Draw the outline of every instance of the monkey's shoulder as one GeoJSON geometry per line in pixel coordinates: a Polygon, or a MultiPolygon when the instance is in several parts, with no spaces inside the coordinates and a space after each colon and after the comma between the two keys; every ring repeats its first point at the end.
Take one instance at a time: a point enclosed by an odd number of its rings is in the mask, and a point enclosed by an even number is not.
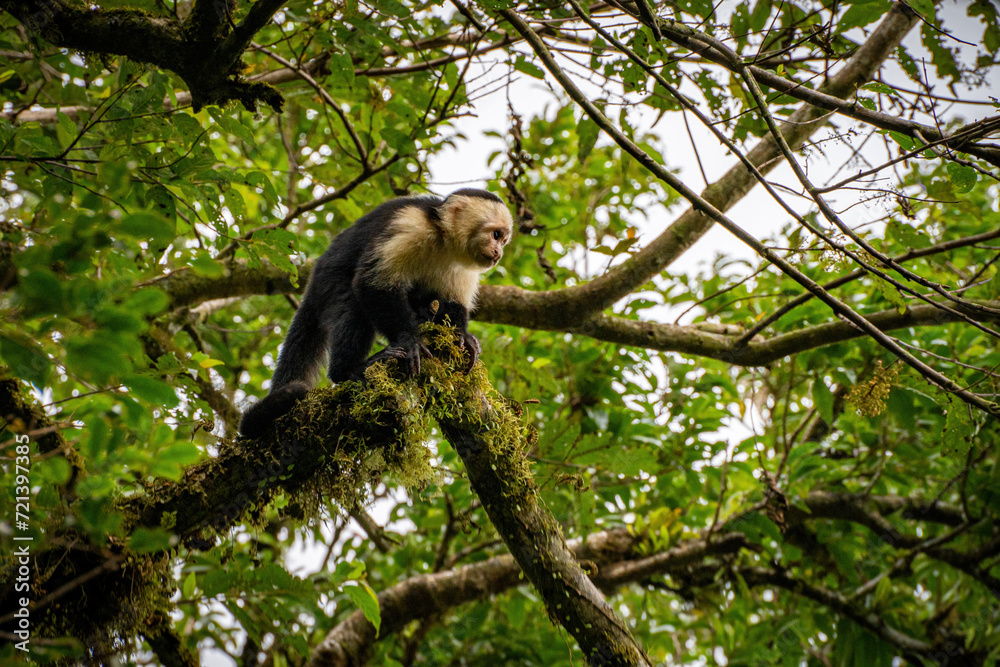
{"type": "Polygon", "coordinates": [[[384,202],[361,217],[350,228],[374,235],[380,235],[388,232],[392,233],[401,220],[411,222],[421,218],[429,223],[430,218],[436,214],[437,207],[442,203],[443,199],[433,196],[416,196],[401,197],[384,202]]]}
{"type": "Polygon", "coordinates": [[[414,196],[397,198],[383,203],[356,220],[351,226],[337,234],[320,260],[322,266],[337,266],[352,270],[359,265],[375,260],[379,248],[390,238],[396,235],[397,221],[401,218],[410,222],[404,222],[403,227],[412,231],[416,225],[412,222],[421,218],[428,219],[441,200],[435,197],[425,196],[414,196]]]}

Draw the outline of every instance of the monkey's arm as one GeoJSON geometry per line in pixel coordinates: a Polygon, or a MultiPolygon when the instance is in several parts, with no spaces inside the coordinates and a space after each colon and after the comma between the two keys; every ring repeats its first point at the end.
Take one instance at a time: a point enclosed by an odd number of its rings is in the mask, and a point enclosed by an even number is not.
{"type": "Polygon", "coordinates": [[[420,356],[432,356],[430,350],[421,342],[417,329],[418,325],[417,318],[407,298],[406,291],[401,288],[377,286],[371,270],[363,266],[354,279],[352,287],[360,308],[372,325],[389,340],[389,347],[373,356],[368,362],[389,358],[396,358],[400,360],[405,370],[413,375],[420,372],[420,356]]]}

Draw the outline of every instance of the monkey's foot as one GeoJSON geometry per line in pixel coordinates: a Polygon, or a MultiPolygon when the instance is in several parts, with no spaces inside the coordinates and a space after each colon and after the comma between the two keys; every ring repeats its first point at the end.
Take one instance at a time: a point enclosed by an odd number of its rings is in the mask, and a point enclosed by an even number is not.
{"type": "Polygon", "coordinates": [[[469,358],[468,362],[464,370],[467,373],[471,372],[481,352],[481,345],[476,336],[466,331],[460,331],[458,335],[458,343],[459,347],[467,351],[469,358]]]}

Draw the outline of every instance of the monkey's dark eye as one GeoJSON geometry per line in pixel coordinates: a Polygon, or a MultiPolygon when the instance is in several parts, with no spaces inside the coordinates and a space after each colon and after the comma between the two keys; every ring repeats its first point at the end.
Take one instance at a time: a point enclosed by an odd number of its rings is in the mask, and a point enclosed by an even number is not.
{"type": "Polygon", "coordinates": [[[492,234],[493,239],[496,240],[500,240],[502,237],[502,232],[498,230],[495,230],[492,234]]]}

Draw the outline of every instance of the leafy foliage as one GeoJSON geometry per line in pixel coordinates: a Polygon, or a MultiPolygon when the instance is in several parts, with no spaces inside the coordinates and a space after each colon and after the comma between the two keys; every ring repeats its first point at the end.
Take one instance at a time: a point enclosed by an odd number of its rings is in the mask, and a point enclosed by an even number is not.
{"type": "MultiPolygon", "coordinates": [[[[404,475],[372,485],[368,508],[325,501],[319,513],[284,494],[235,529],[181,543],[170,522],[135,527],[121,504],[160,487],[193,483],[184,470],[219,455],[246,399],[263,393],[309,266],[337,232],[377,204],[399,194],[449,191],[429,170],[442,160],[459,161],[472,179],[481,174],[518,212],[519,232],[486,285],[566,295],[643,261],[655,265],[608,306],[555,325],[544,319],[560,307],[516,310],[521,293],[486,289],[481,320],[473,324],[493,388],[521,408],[540,495],[568,539],[607,534],[630,536],[608,564],[669,563],[607,584],[610,598],[655,664],[892,665],[900,658],[922,665],[950,652],[958,665],[1000,660],[1000,433],[994,416],[936,385],[881,344],[847,327],[816,297],[781,311],[805,290],[774,264],[712,237],[709,263],[684,271],[644,255],[688,203],[624,148],[624,139],[698,191],[736,160],[696,126],[696,118],[638,59],[684,93],[738,149],[747,152],[769,129],[739,73],[653,30],[688,29],[809,91],[859,49],[892,5],[889,1],[713,3],[701,0],[649,3],[664,22],[656,27],[609,6],[589,10],[631,53],[589,30],[568,3],[518,8],[575,76],[590,81],[587,95],[621,135],[611,136],[566,95],[502,15],[510,2],[449,3],[402,0],[332,3],[285,2],[243,54],[244,76],[274,84],[285,102],[282,111],[210,106],[195,112],[183,76],[154,62],[51,44],[0,2],[0,186],[0,348],[3,431],[3,489],[18,487],[14,436],[31,439],[29,528],[18,527],[12,490],[0,516],[4,554],[12,553],[13,533],[32,535],[32,553],[78,554],[62,540],[73,534],[91,567],[127,561],[157,595],[112,638],[31,644],[35,661],[164,649],[159,637],[172,634],[186,651],[218,651],[248,663],[303,664],[331,630],[357,612],[382,633],[370,649],[372,664],[580,664],[573,645],[529,587],[509,584],[397,628],[375,595],[428,575],[481,566],[505,551],[448,441],[432,430],[426,451],[437,478],[423,487],[404,475]],[[497,150],[481,164],[463,156],[481,147],[462,119],[504,98],[485,94],[506,86],[513,116],[485,136],[497,150]],[[745,548],[671,561],[663,555],[739,532],[745,548]],[[556,90],[541,109],[518,96],[541,79],[556,90]],[[767,324],[751,342],[739,339],[760,322],[767,324]],[[689,137],[698,160],[684,159],[689,137]]],[[[830,176],[840,209],[865,201],[850,230],[927,282],[910,282],[812,209],[803,220],[838,241],[833,247],[786,214],[733,208],[732,219],[752,233],[780,215],[765,244],[865,317],[902,317],[889,335],[922,362],[995,407],[1000,389],[997,163],[987,160],[997,117],[966,127],[959,116],[927,118],[944,95],[923,94],[930,78],[956,90],[995,81],[1000,38],[994,2],[979,0],[962,5],[982,32],[954,35],[948,7],[910,0],[923,21],[892,57],[902,76],[883,68],[829,131],[794,157],[815,166],[844,146],[861,151],[849,168],[830,176]],[[934,139],[889,121],[912,116],[961,140],[934,139]],[[875,168],[881,180],[838,179],[875,168]],[[928,307],[914,292],[959,313],[928,307]]],[[[179,22],[193,3],[131,0],[113,4],[179,22]]],[[[794,92],[765,87],[770,112],[780,120],[803,104],[794,92]]],[[[678,256],[698,239],[690,226],[666,231],[678,256]]],[[[54,622],[38,630],[62,641],[70,631],[54,622]]],[[[39,569],[33,601],[53,592],[39,569]]],[[[238,1],[232,17],[238,25],[252,4],[238,1]]],[[[749,189],[726,182],[707,196],[749,189]]],[[[805,189],[783,174],[784,191],[805,189]]]]}

